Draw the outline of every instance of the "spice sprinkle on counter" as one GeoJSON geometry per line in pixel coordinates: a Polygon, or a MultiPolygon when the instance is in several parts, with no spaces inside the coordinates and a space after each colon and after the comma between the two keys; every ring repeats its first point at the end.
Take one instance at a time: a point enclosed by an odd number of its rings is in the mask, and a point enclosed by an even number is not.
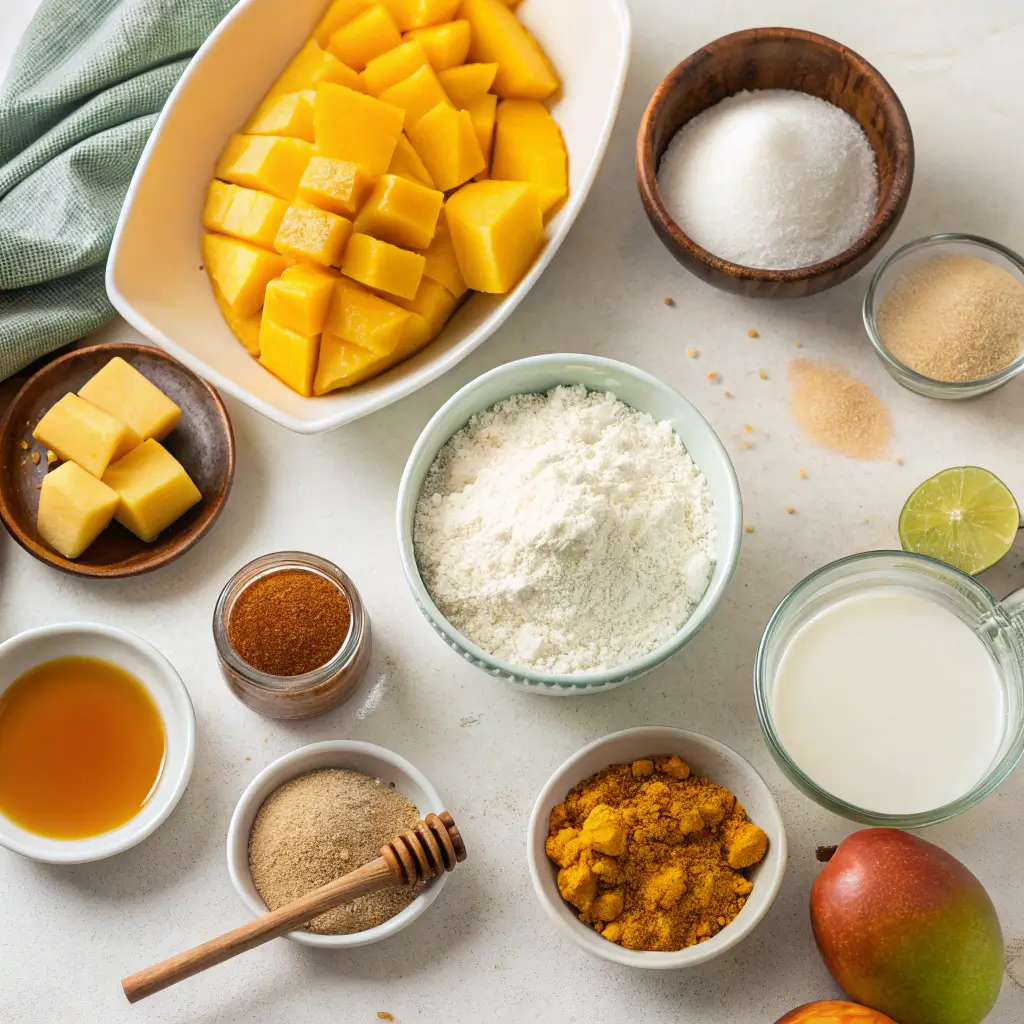
{"type": "Polygon", "coordinates": [[[551,812],[545,853],[558,867],[558,891],[578,912],[581,921],[590,925],[605,938],[626,948],[650,951],[676,951],[710,939],[737,917],[754,885],[742,872],[760,862],[767,853],[768,839],[764,831],[750,821],[736,797],[725,788],[697,775],[676,755],[654,757],[608,767],[577,786],[551,812]]]}

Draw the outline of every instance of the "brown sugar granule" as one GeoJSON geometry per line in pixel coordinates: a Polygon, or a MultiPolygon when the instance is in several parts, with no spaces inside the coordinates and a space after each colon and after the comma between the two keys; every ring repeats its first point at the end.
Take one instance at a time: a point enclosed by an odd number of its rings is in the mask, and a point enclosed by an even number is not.
{"type": "Polygon", "coordinates": [[[807,438],[815,444],[851,458],[865,460],[878,459],[887,455],[891,434],[889,411],[867,386],[840,368],[805,358],[793,360],[789,365],[789,378],[791,393],[791,414],[807,438]]]}
{"type": "Polygon", "coordinates": [[[665,297],[664,302],[665,306],[674,307],[676,304],[674,299],[670,297],[665,297]]]}
{"type": "Polygon", "coordinates": [[[980,258],[960,254],[936,257],[914,268],[895,284],[881,302],[875,319],[881,341],[893,356],[908,367],[932,379],[950,382],[972,381],[994,374],[1014,362],[1024,350],[1024,285],[1002,268],[980,258]]]}
{"type": "MultiPolygon", "coordinates": [[[[406,797],[380,779],[352,770],[326,769],[299,776],[276,789],[261,806],[250,833],[248,855],[253,884],[271,911],[377,858],[381,847],[419,821],[418,810],[406,797]]],[[[414,900],[419,890],[402,886],[367,895],[314,917],[302,930],[320,934],[349,934],[377,926],[400,912],[414,900]]]]}
{"type": "Polygon", "coordinates": [[[749,338],[755,338],[759,337],[759,333],[754,329],[749,329],[747,332],[749,338]]]}
{"type": "Polygon", "coordinates": [[[351,611],[344,595],[335,584],[317,573],[302,569],[283,569],[258,578],[243,590],[230,609],[227,626],[228,641],[238,656],[255,670],[277,676],[298,676],[325,665],[341,648],[350,628],[351,611]]]}
{"type": "Polygon", "coordinates": [[[746,533],[751,534],[755,532],[755,528],[753,525],[749,525],[744,528],[746,533]]]}

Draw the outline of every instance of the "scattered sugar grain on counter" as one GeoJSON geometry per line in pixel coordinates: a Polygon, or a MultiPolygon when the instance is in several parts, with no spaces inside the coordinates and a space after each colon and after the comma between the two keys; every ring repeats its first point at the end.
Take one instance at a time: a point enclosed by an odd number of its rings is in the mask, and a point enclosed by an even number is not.
{"type": "Polygon", "coordinates": [[[762,90],[740,93],[727,98],[687,122],[669,143],[658,171],[659,188],[672,218],[696,243],[722,259],[747,267],[778,270],[794,269],[822,262],[845,250],[863,234],[874,216],[878,198],[878,178],[875,152],[859,124],[849,114],[825,100],[792,90],[762,90]]]}
{"type": "MultiPolygon", "coordinates": [[[[892,431],[888,409],[865,384],[842,369],[822,362],[801,358],[792,361],[789,366],[789,378],[791,393],[790,412],[806,437],[815,444],[853,459],[876,460],[887,456],[892,431]]],[[[804,470],[799,470],[802,479],[806,476],[804,470]]]]}
{"type": "Polygon", "coordinates": [[[708,586],[713,568],[716,531],[709,485],[669,424],[630,408],[611,395],[574,386],[556,388],[544,395],[516,395],[477,415],[445,445],[429,471],[417,505],[414,527],[415,554],[425,585],[444,616],[485,651],[516,664],[543,671],[572,674],[609,669],[645,655],[672,637],[691,615],[708,586]]]}

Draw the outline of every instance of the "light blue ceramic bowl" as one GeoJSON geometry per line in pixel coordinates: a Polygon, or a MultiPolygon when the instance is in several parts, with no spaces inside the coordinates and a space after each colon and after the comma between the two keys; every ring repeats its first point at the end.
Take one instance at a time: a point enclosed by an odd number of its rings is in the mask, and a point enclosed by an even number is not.
{"type": "Polygon", "coordinates": [[[730,458],[716,434],[694,406],[666,384],[636,368],[614,360],[581,354],[554,354],[533,357],[499,366],[463,387],[431,418],[414,447],[400,482],[397,507],[397,532],[404,573],[419,608],[437,634],[462,657],[489,674],[538,693],[559,696],[589,694],[621,685],[654,669],[676,653],[697,634],[717,606],[735,570],[741,541],[742,509],[738,483],[730,458]],[[672,424],[693,459],[707,477],[713,501],[718,536],[715,568],[707,591],[685,626],[670,640],[645,657],[606,671],[575,675],[546,674],[527,669],[491,656],[465,637],[441,613],[429,595],[418,570],[413,547],[413,525],[415,508],[426,474],[443,445],[476,414],[513,395],[545,392],[556,386],[575,384],[597,391],[610,391],[626,404],[672,424]]]}

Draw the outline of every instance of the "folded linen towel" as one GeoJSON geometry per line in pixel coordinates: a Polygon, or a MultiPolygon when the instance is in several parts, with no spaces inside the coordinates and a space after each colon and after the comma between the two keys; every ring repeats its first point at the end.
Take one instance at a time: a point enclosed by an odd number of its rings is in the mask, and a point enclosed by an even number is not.
{"type": "Polygon", "coordinates": [[[115,315],[104,288],[105,262],[119,213],[136,165],[163,104],[196,49],[233,5],[236,0],[44,0],[22,39],[0,91],[0,380],[37,358],[96,329],[115,315]]]}

